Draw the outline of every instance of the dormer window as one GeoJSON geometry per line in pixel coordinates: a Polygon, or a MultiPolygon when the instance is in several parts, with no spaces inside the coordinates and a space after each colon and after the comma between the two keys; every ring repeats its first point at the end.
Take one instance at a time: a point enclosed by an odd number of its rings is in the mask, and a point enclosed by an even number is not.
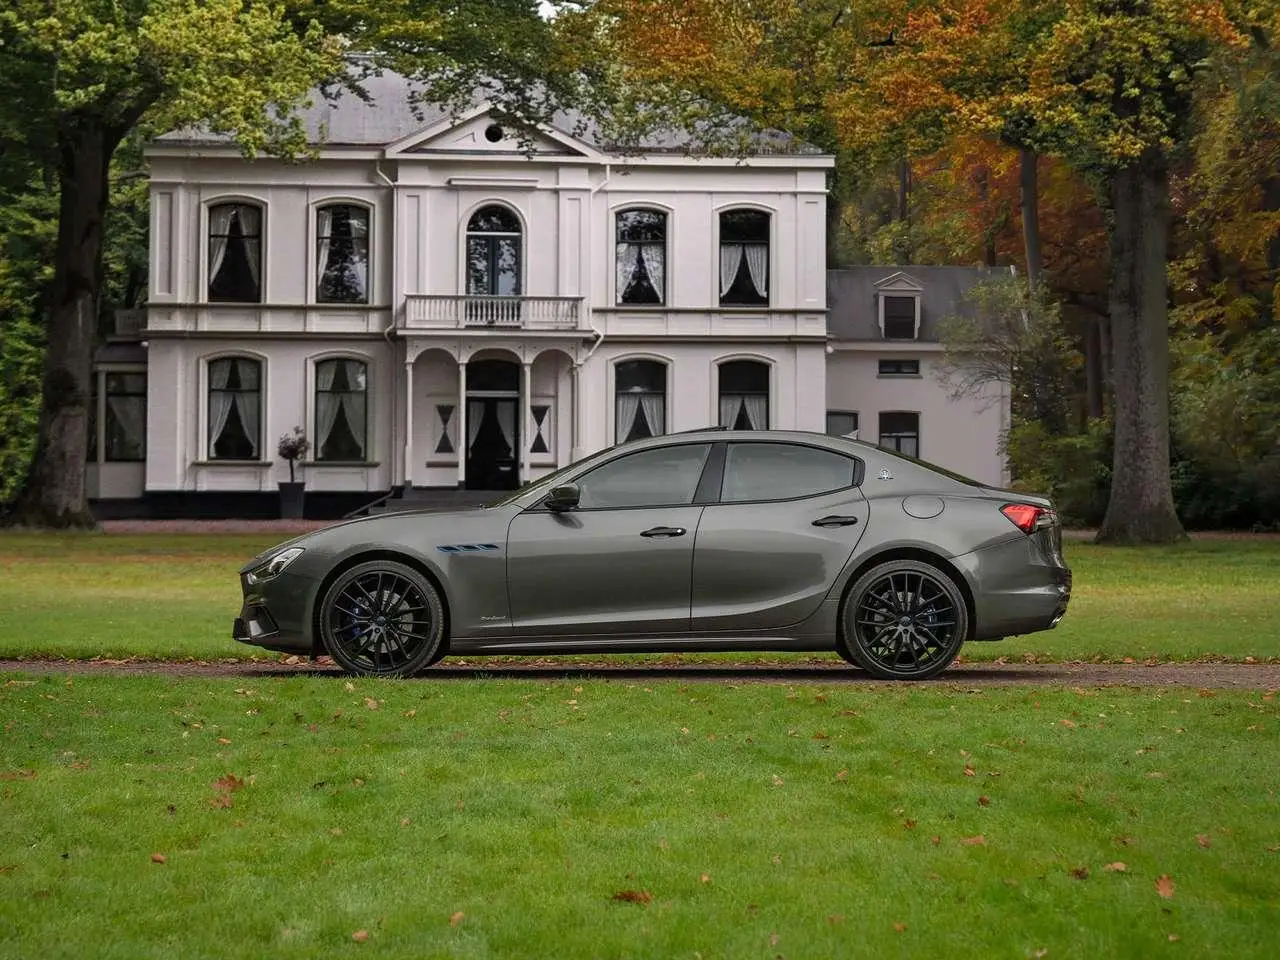
{"type": "Polygon", "coordinates": [[[882,294],[880,298],[881,310],[881,327],[884,338],[888,340],[914,340],[918,338],[919,318],[919,297],[914,295],[882,294]]]}

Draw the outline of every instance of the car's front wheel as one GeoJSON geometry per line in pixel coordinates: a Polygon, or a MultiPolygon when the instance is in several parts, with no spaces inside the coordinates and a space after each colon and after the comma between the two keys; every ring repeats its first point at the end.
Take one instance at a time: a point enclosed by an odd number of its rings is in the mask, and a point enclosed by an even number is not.
{"type": "Polygon", "coordinates": [[[838,649],[842,657],[880,679],[922,680],[938,675],[954,660],[969,632],[969,616],[964,598],[953,579],[939,568],[923,562],[902,559],[879,564],[861,576],[847,593],[842,610],[842,633],[838,649]]]}
{"type": "Polygon", "coordinates": [[[415,569],[393,560],[372,560],[345,570],[326,590],[319,610],[319,626],[322,642],[334,661],[350,673],[376,676],[409,676],[438,659],[445,642],[445,621],[442,601],[435,586],[415,569]]]}

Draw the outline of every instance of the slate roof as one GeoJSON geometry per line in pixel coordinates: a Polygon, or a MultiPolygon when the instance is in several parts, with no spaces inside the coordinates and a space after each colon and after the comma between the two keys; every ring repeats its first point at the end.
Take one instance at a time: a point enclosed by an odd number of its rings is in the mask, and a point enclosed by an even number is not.
{"type": "Polygon", "coordinates": [[[922,287],[919,341],[937,341],[939,320],[965,311],[964,294],[979,281],[1007,273],[1008,267],[995,269],[951,266],[887,266],[862,266],[827,270],[828,332],[831,339],[843,341],[881,340],[876,297],[878,283],[900,273],[914,279],[922,287]]]}
{"type": "MultiPolygon", "coordinates": [[[[313,105],[300,111],[309,143],[337,146],[385,147],[448,118],[450,112],[433,103],[414,103],[422,88],[412,80],[391,71],[384,71],[360,81],[369,98],[368,102],[344,88],[332,101],[313,91],[313,105]]],[[[779,131],[762,131],[755,136],[753,154],[781,156],[822,156],[823,151],[779,131]]],[[[598,128],[578,114],[562,111],[554,117],[551,125],[561,132],[603,152],[612,152],[612,145],[604,141],[598,128]]],[[[631,149],[643,153],[678,153],[687,150],[690,135],[684,131],[668,130],[655,134],[631,149]]],[[[230,135],[211,132],[202,128],[190,128],[161,134],[155,142],[173,144],[225,144],[234,141],[230,135]]]]}

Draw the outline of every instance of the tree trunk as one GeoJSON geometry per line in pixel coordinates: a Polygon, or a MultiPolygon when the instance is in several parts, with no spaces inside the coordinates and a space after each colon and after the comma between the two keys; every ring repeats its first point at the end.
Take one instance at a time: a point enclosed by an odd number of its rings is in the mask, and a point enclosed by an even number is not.
{"type": "Polygon", "coordinates": [[[84,489],[93,355],[102,278],[103,228],[108,198],[108,168],[116,139],[98,119],[70,117],[58,133],[60,211],[48,321],[41,412],[36,450],[16,506],[15,519],[22,525],[49,527],[93,526],[84,489]]]}
{"type": "Polygon", "coordinates": [[[1042,264],[1038,215],[1038,155],[1030,149],[1022,148],[1020,152],[1020,171],[1021,213],[1028,284],[1033,289],[1041,282],[1042,264]]]}
{"type": "Polygon", "coordinates": [[[1169,458],[1169,374],[1167,276],[1169,189],[1166,161],[1162,151],[1148,150],[1139,160],[1113,174],[1109,184],[1112,214],[1111,237],[1110,315],[1115,432],[1113,470],[1109,504],[1096,540],[1100,543],[1168,543],[1186,537],[1173,505],[1169,458]]]}

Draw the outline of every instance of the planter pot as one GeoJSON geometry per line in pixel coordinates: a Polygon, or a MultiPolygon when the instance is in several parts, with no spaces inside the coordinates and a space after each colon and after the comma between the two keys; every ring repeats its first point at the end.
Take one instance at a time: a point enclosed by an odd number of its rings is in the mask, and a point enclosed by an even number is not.
{"type": "Polygon", "coordinates": [[[282,519],[300,519],[304,517],[305,482],[279,482],[280,514],[282,519]]]}

